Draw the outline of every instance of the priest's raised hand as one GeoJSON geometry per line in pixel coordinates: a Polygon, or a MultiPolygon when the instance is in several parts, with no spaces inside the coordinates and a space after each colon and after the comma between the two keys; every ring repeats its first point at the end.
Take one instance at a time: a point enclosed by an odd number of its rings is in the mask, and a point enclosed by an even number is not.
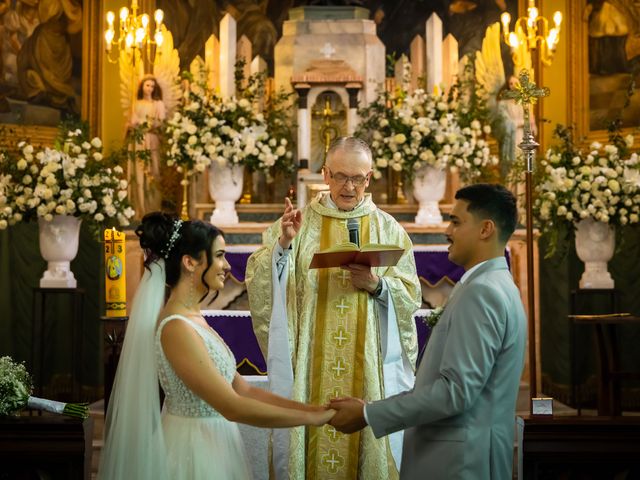
{"type": "Polygon", "coordinates": [[[281,219],[281,233],[279,240],[280,245],[283,249],[287,249],[290,247],[291,243],[299,231],[302,223],[302,214],[300,210],[294,208],[290,200],[287,196],[285,199],[285,208],[284,213],[281,219]]]}

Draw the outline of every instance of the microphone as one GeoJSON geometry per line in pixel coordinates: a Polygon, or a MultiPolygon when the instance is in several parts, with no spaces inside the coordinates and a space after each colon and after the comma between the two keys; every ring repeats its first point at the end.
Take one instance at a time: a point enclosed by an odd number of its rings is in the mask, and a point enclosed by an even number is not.
{"type": "Polygon", "coordinates": [[[359,233],[359,222],[357,218],[349,218],[347,221],[347,228],[349,232],[349,241],[355,244],[360,248],[359,233]]]}

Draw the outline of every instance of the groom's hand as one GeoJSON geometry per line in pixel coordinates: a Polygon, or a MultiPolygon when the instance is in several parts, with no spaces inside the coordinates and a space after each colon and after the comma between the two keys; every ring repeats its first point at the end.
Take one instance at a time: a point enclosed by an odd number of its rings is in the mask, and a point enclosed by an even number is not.
{"type": "Polygon", "coordinates": [[[365,402],[359,399],[350,397],[332,399],[329,406],[337,412],[330,421],[329,424],[342,433],[353,433],[362,429],[367,426],[364,416],[364,410],[365,402]]]}

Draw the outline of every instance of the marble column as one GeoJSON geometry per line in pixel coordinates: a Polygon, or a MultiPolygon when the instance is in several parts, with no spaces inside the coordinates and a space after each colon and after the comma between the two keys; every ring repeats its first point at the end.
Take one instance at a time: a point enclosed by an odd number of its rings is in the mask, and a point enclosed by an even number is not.
{"type": "Polygon", "coordinates": [[[221,98],[228,98],[235,95],[235,81],[234,74],[236,58],[236,21],[231,15],[227,13],[220,22],[220,78],[219,85],[221,98]]]}
{"type": "Polygon", "coordinates": [[[297,132],[298,167],[299,169],[297,179],[297,204],[298,208],[302,208],[306,202],[306,188],[303,181],[304,175],[309,173],[309,162],[311,150],[311,130],[308,101],[308,95],[310,88],[310,84],[298,84],[294,86],[298,96],[297,123],[298,123],[297,132]]]}
{"type": "Polygon", "coordinates": [[[347,84],[346,89],[348,94],[349,100],[347,115],[347,135],[352,136],[359,123],[359,118],[357,113],[358,105],[358,94],[362,86],[355,84],[347,84]]]}
{"type": "Polygon", "coordinates": [[[442,61],[442,27],[443,29],[442,21],[435,12],[429,18],[426,23],[426,55],[427,93],[433,93],[435,85],[439,87],[443,80],[442,61]]]}

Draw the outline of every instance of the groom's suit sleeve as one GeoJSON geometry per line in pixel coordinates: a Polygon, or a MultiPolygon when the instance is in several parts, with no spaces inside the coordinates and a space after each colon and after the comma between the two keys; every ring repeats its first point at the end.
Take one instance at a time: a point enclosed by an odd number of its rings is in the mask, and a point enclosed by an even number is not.
{"type": "Polygon", "coordinates": [[[439,377],[435,382],[415,388],[411,391],[369,404],[366,408],[368,421],[376,437],[385,436],[402,429],[433,422],[460,414],[472,405],[484,387],[491,373],[502,345],[507,315],[505,297],[496,287],[477,281],[465,289],[464,296],[457,301],[448,324],[449,331],[443,336],[445,344],[439,370],[439,377]]]}

